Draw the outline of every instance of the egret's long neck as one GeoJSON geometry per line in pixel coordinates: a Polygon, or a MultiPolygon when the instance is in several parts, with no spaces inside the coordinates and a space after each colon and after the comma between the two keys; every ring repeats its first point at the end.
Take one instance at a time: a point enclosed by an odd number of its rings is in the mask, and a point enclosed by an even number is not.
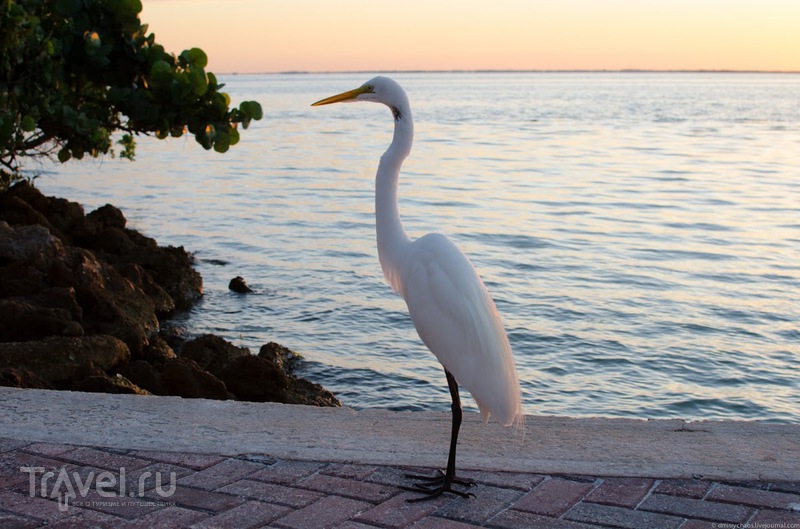
{"type": "Polygon", "coordinates": [[[395,122],[393,139],[389,147],[381,158],[376,177],[376,188],[375,201],[377,242],[379,258],[384,275],[394,290],[402,293],[402,279],[399,272],[402,260],[410,241],[403,228],[398,211],[397,192],[399,173],[403,162],[410,152],[413,139],[413,123],[409,106],[407,103],[398,107],[391,107],[395,122]]]}

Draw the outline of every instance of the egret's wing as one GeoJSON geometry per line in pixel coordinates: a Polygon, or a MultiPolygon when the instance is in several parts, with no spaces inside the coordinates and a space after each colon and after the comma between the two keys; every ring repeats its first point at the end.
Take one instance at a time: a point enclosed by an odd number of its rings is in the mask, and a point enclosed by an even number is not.
{"type": "Polygon", "coordinates": [[[413,242],[402,269],[402,294],[407,304],[413,322],[422,340],[457,381],[470,392],[480,408],[484,421],[491,414],[504,424],[511,424],[521,412],[519,383],[510,346],[495,304],[474,268],[465,255],[448,238],[438,234],[430,234],[413,242]]]}

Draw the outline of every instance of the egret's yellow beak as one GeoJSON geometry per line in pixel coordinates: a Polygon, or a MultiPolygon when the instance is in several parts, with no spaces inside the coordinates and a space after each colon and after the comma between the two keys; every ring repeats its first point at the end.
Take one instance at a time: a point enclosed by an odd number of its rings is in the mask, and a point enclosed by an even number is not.
{"type": "Polygon", "coordinates": [[[363,86],[358,88],[341,93],[321,100],[314,103],[310,106],[318,106],[341,102],[349,101],[355,99],[360,95],[369,91],[368,87],[363,86]]]}

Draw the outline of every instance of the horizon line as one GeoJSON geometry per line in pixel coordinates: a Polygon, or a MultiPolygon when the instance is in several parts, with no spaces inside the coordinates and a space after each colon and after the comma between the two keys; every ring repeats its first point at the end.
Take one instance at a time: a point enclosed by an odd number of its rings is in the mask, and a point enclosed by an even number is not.
{"type": "Polygon", "coordinates": [[[375,73],[379,74],[390,73],[720,73],[743,74],[800,74],[800,70],[768,70],[746,69],[647,69],[631,68],[629,69],[449,69],[430,69],[360,70],[293,70],[277,71],[243,72],[233,71],[223,72],[219,75],[297,75],[320,74],[364,74],[375,73]]]}

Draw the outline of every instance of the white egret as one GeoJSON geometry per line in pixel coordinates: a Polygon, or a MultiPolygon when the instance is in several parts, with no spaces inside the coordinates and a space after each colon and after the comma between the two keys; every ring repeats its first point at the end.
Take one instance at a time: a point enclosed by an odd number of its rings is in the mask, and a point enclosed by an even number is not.
{"type": "Polygon", "coordinates": [[[315,102],[312,107],[341,102],[377,102],[388,106],[394,118],[394,134],[391,144],[381,157],[376,176],[375,208],[378,256],[386,280],[405,300],[413,323],[421,339],[443,365],[452,400],[452,426],[448,462],[444,474],[434,478],[412,476],[426,481],[406,488],[426,495],[413,501],[434,498],[447,491],[464,497],[470,495],[452,488],[453,483],[468,485],[472,483],[456,479],[456,446],[462,415],[458,384],[467,389],[476,401],[485,422],[492,415],[503,424],[509,426],[522,420],[520,387],[510,345],[494,302],[476,271],[466,256],[444,235],[432,233],[412,241],[407,235],[400,220],[397,202],[397,186],[401,165],[411,151],[413,136],[413,122],[407,95],[397,82],[385,77],[376,77],[358,88],[315,102]]]}

